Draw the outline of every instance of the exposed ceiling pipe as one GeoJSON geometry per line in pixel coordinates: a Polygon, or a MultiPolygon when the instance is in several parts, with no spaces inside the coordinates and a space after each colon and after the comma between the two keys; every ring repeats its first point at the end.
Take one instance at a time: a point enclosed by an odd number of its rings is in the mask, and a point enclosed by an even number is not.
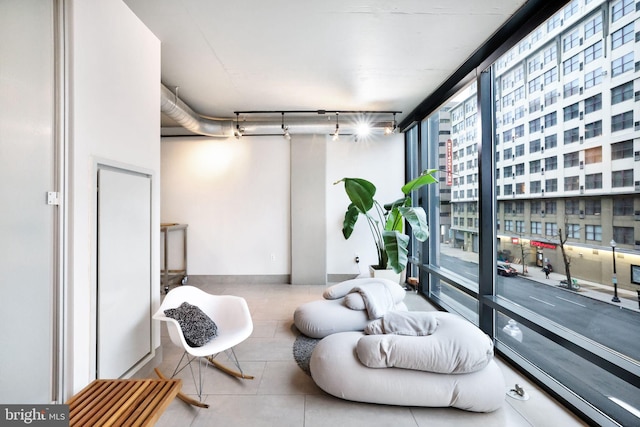
{"type": "MultiPolygon", "coordinates": [[[[161,112],[172,119],[189,132],[201,135],[216,137],[233,137],[236,126],[235,119],[222,118],[220,119],[206,118],[199,115],[194,111],[174,93],[161,83],[161,112]]],[[[334,127],[333,115],[327,114],[327,116],[320,116],[314,118],[286,117],[286,124],[292,134],[333,134],[334,127]],[[326,121],[318,122],[318,118],[324,119],[324,117],[331,119],[326,121]]],[[[243,128],[245,135],[274,135],[282,133],[282,123],[280,119],[271,121],[248,121],[240,119],[239,125],[243,128]]],[[[340,123],[340,133],[344,135],[356,133],[356,124],[344,119],[340,123]]],[[[176,135],[185,135],[177,128],[163,128],[163,135],[167,136],[176,135]]],[[[380,130],[389,125],[389,121],[372,123],[369,125],[374,129],[380,130]]]]}
{"type": "Polygon", "coordinates": [[[161,83],[161,112],[165,114],[186,129],[196,134],[217,137],[226,137],[233,136],[233,132],[234,126],[232,120],[228,119],[217,120],[205,119],[196,114],[192,109],[165,86],[161,83]]]}

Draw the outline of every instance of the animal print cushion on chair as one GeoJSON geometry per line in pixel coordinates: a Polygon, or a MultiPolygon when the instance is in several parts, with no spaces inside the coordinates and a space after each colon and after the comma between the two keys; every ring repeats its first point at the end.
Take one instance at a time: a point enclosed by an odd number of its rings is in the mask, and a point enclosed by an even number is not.
{"type": "Polygon", "coordinates": [[[164,311],[165,315],[178,321],[180,325],[187,344],[192,347],[200,347],[204,345],[217,335],[217,326],[199,307],[183,302],[178,308],[168,309],[164,311]]]}

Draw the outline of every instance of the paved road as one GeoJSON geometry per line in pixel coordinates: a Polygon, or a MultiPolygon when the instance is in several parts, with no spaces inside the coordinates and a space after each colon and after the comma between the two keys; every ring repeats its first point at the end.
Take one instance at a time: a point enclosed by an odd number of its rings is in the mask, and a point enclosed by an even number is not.
{"type": "MultiPolygon", "coordinates": [[[[640,361],[640,316],[637,312],[585,296],[573,291],[519,276],[511,277],[497,276],[497,294],[552,321],[615,351],[640,361]]],[[[554,378],[580,394],[585,400],[603,402],[605,411],[622,425],[640,425],[640,395],[637,388],[530,330],[522,327],[522,337],[520,341],[502,331],[509,320],[507,316],[498,315],[498,338],[535,365],[541,367],[554,378]],[[625,409],[625,404],[637,409],[635,414],[625,409]]],[[[478,275],[477,264],[441,254],[441,265],[476,283],[478,275]]],[[[476,312],[476,302],[468,298],[461,298],[459,292],[449,286],[442,286],[441,293],[454,299],[471,311],[476,312]]]]}

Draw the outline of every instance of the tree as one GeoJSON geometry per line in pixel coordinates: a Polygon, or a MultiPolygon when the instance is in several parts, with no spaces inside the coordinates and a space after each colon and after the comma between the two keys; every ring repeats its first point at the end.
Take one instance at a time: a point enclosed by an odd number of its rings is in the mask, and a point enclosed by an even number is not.
{"type": "Polygon", "coordinates": [[[567,217],[565,215],[564,226],[564,237],[562,228],[558,229],[559,246],[561,250],[563,262],[564,264],[567,283],[567,288],[571,290],[577,290],[577,287],[574,287],[573,282],[571,275],[570,269],[571,261],[571,256],[567,252],[564,245],[567,241],[569,237],[567,230],[569,226],[567,217]]]}

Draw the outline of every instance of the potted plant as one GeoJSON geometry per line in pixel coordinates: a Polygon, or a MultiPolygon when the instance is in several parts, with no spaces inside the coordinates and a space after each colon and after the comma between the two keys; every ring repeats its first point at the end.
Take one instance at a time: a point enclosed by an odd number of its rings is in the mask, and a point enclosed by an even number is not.
{"type": "Polygon", "coordinates": [[[343,182],[345,190],[351,202],[345,214],[342,231],[345,240],[351,236],[358,219],[362,216],[366,219],[376,247],[378,263],[373,269],[391,269],[398,274],[405,270],[408,260],[408,245],[411,238],[404,233],[404,220],[408,222],[412,232],[418,241],[427,241],[429,234],[426,213],[422,207],[412,206],[411,192],[426,185],[438,182],[434,175],[438,169],[426,170],[418,177],[405,184],[401,190],[405,196],[393,202],[382,205],[374,198],[376,191],[375,185],[363,178],[344,178],[334,183],[334,185],[343,182]]]}

